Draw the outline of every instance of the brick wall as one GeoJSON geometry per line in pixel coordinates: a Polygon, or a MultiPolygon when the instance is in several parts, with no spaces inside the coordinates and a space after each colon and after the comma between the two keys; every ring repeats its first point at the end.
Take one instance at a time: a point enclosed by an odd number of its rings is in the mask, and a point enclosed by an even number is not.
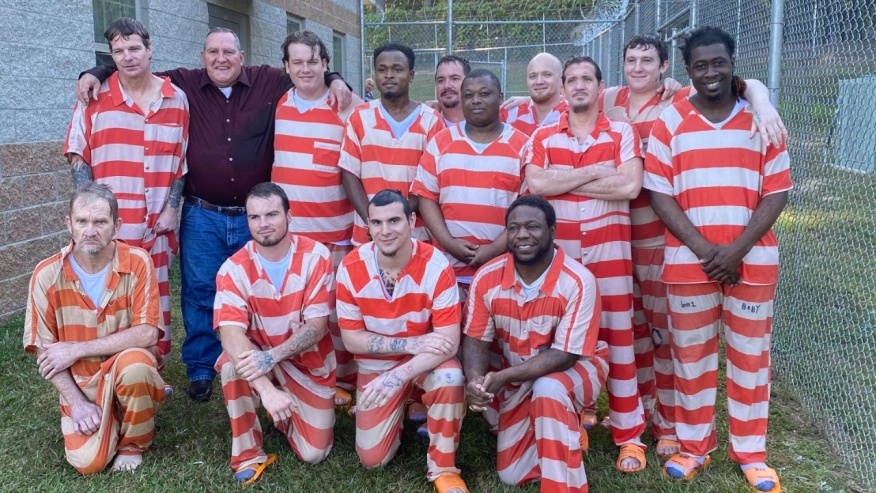
{"type": "MultiPolygon", "coordinates": [[[[94,65],[92,0],[29,0],[25,2],[0,2],[0,16],[6,24],[0,43],[0,127],[0,321],[23,310],[31,271],[39,261],[55,253],[69,241],[64,222],[71,184],[68,165],[61,154],[63,140],[74,103],[73,89],[78,73],[94,65]]],[[[361,89],[357,0],[213,0],[216,5],[245,14],[250,18],[251,53],[247,53],[247,63],[280,66],[279,46],[286,35],[286,11],[304,18],[306,27],[313,26],[331,47],[333,30],[346,34],[347,61],[344,75],[354,88],[361,89]]],[[[149,0],[141,14],[154,43],[153,70],[164,70],[179,66],[200,67],[199,55],[208,26],[207,2],[203,0],[149,0]]]]}

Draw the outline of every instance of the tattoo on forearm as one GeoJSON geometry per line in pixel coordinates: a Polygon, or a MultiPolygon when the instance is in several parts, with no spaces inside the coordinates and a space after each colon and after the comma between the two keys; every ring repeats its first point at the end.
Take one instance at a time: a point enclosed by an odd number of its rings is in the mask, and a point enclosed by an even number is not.
{"type": "Polygon", "coordinates": [[[266,373],[270,371],[273,367],[275,363],[273,358],[269,352],[265,351],[259,351],[254,354],[254,360],[256,364],[258,370],[262,373],[266,373]]]}
{"type": "Polygon", "coordinates": [[[174,208],[178,208],[181,198],[185,182],[185,177],[180,177],[172,182],[168,200],[170,206],[174,208]]]}
{"type": "Polygon", "coordinates": [[[381,354],[381,349],[382,343],[381,345],[382,337],[375,335],[368,338],[368,354],[381,354]]]}
{"type": "Polygon", "coordinates": [[[394,338],[389,342],[390,351],[395,352],[404,352],[406,347],[406,339],[402,338],[394,338]]]}
{"type": "Polygon", "coordinates": [[[71,171],[72,180],[76,189],[80,189],[87,184],[93,181],[93,176],[91,168],[88,164],[81,160],[78,160],[73,163],[71,171]]]}

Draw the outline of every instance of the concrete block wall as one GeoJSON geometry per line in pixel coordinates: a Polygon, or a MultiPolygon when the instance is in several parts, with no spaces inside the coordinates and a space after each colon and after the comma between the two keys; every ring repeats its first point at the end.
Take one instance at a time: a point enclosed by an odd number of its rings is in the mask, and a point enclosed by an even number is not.
{"type": "MultiPolygon", "coordinates": [[[[24,310],[28,284],[33,269],[39,261],[55,253],[69,241],[64,223],[69,195],[72,188],[68,165],[62,155],[62,144],[75,100],[73,90],[78,73],[94,65],[92,0],[30,0],[26,1],[0,1],[0,17],[7,23],[0,35],[0,118],[4,123],[0,128],[0,321],[24,310]]],[[[211,0],[212,4],[250,16],[250,49],[245,63],[281,66],[279,47],[286,35],[287,11],[304,19],[305,27],[316,31],[331,47],[333,30],[345,34],[346,61],[343,74],[357,92],[361,91],[358,0],[211,0]]],[[[159,71],[181,66],[199,67],[204,35],[208,30],[208,2],[204,0],[141,0],[141,18],[146,24],[153,42],[153,69],[159,71]]]]}

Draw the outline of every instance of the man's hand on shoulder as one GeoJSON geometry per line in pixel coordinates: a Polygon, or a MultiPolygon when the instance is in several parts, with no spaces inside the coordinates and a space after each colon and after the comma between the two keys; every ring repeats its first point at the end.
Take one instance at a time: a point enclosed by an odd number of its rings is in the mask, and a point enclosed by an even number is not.
{"type": "Polygon", "coordinates": [[[82,401],[71,405],[71,418],[73,422],[73,428],[75,433],[80,436],[89,436],[98,431],[102,417],[102,410],[95,404],[83,399],[82,401]]]}
{"type": "Polygon", "coordinates": [[[343,79],[337,79],[332,81],[330,87],[330,101],[337,101],[339,110],[343,111],[352,103],[352,93],[343,79]]]}
{"type": "Polygon", "coordinates": [[[88,105],[90,99],[97,100],[101,85],[101,84],[97,77],[87,73],[86,73],[76,82],[75,93],[76,98],[84,105],[88,105]]]}
{"type": "Polygon", "coordinates": [[[45,379],[50,380],[59,373],[66,370],[81,357],[76,350],[78,344],[70,342],[58,342],[49,345],[41,352],[37,359],[38,366],[40,375],[45,379]]]}

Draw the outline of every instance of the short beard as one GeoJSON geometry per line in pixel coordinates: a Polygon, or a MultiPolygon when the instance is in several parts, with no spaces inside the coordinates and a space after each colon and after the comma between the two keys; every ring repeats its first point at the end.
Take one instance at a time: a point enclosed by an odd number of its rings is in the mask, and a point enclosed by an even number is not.
{"type": "Polygon", "coordinates": [[[260,240],[256,239],[255,241],[261,246],[266,247],[272,247],[278,244],[282,241],[284,236],[282,234],[276,238],[269,238],[265,240],[260,240]]]}
{"type": "Polygon", "coordinates": [[[572,106],[572,112],[577,114],[584,113],[588,112],[591,106],[588,102],[583,104],[576,104],[572,106]]]}
{"type": "Polygon", "coordinates": [[[540,104],[549,102],[554,96],[555,95],[549,93],[544,95],[534,96],[530,94],[530,96],[534,104],[540,104]]]}
{"type": "Polygon", "coordinates": [[[392,100],[396,98],[400,95],[400,93],[396,91],[389,91],[381,93],[381,96],[383,99],[392,100]]]}
{"type": "Polygon", "coordinates": [[[458,98],[454,99],[452,99],[448,101],[440,100],[439,101],[440,105],[448,109],[456,108],[459,104],[460,102],[458,98]]]}
{"type": "Polygon", "coordinates": [[[538,249],[533,257],[529,260],[524,260],[519,258],[514,251],[509,248],[509,252],[510,252],[514,260],[515,264],[528,267],[532,266],[537,264],[544,259],[545,256],[549,254],[553,246],[553,242],[550,242],[544,247],[538,249]]]}

